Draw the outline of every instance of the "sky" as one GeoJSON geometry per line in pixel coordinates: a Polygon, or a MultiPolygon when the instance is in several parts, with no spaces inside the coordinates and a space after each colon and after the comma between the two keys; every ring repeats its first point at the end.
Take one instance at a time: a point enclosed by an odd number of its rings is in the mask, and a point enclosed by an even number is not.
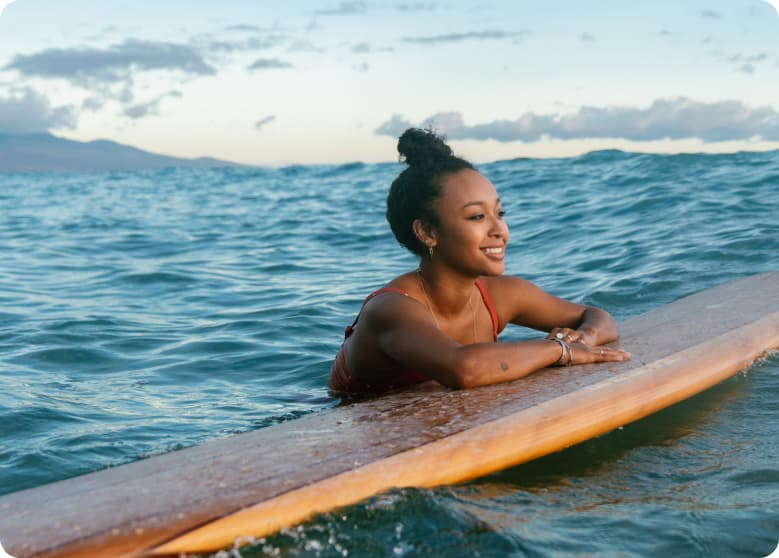
{"type": "Polygon", "coordinates": [[[208,156],[254,165],[397,161],[396,138],[408,126],[430,126],[445,135],[457,153],[478,163],[517,157],[565,157],[605,148],[664,153],[779,149],[779,14],[765,0],[545,0],[423,1],[407,0],[257,0],[133,2],[114,0],[5,0],[0,5],[0,133],[48,133],[80,141],[108,139],[150,151],[182,157],[208,156]]]}

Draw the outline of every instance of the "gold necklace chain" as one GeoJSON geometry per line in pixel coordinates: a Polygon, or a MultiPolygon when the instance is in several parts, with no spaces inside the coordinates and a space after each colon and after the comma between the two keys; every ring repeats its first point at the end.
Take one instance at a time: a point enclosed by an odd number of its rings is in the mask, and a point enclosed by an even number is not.
{"type": "MultiPolygon", "coordinates": [[[[435,322],[438,329],[441,330],[440,326],[435,313],[432,307],[431,300],[425,285],[426,282],[422,276],[419,268],[416,272],[425,297],[426,306],[427,306],[435,322]]],[[[477,316],[472,304],[473,290],[471,289],[470,295],[468,301],[469,310],[470,310],[473,317],[473,343],[476,343],[477,337],[477,316]]]]}

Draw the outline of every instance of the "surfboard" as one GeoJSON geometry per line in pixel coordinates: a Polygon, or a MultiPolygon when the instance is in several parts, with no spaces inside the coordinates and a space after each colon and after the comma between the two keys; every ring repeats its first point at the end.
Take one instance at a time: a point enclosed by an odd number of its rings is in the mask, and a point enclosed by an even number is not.
{"type": "Polygon", "coordinates": [[[709,388],[746,367],[766,351],[779,346],[779,270],[741,279],[695,294],[620,323],[620,346],[633,353],[631,362],[544,369],[515,382],[460,391],[446,390],[432,381],[412,389],[331,409],[267,428],[13,494],[0,498],[0,540],[13,557],[108,556],[133,557],[214,551],[232,545],[236,538],[266,535],[326,511],[353,503],[394,487],[428,487],[465,481],[550,454],[644,417],[709,388]]]}

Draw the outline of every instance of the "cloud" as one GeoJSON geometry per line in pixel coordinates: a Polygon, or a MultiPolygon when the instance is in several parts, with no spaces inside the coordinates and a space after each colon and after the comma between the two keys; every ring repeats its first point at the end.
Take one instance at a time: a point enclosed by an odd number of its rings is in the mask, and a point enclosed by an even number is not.
{"type": "Polygon", "coordinates": [[[223,29],[223,34],[216,36],[212,34],[199,34],[190,41],[197,51],[211,55],[215,53],[228,53],[270,49],[281,45],[289,40],[289,36],[282,31],[277,30],[269,31],[250,25],[233,25],[223,29]],[[251,32],[252,36],[246,36],[244,32],[251,32]]]}
{"type": "Polygon", "coordinates": [[[351,49],[352,53],[367,53],[371,52],[371,47],[369,43],[365,42],[361,42],[353,45],[351,49]]]}
{"type": "Polygon", "coordinates": [[[49,49],[29,55],[17,55],[3,70],[14,70],[27,77],[59,78],[68,80],[78,85],[82,85],[97,82],[117,82],[126,80],[128,73],[141,70],[175,70],[194,75],[214,75],[217,71],[207,64],[201,56],[193,47],[181,44],[128,39],[121,43],[104,49],[92,48],[49,49]]]}
{"type": "Polygon", "coordinates": [[[398,3],[394,5],[394,9],[398,11],[405,12],[432,11],[436,10],[436,3],[410,2],[412,3],[398,3]]]}
{"type": "Polygon", "coordinates": [[[82,102],[81,107],[81,111],[86,111],[95,112],[101,109],[105,105],[106,99],[99,97],[88,97],[82,102]]]}
{"type": "Polygon", "coordinates": [[[700,12],[700,16],[703,18],[714,19],[721,19],[721,15],[719,12],[712,10],[708,9],[700,12]]]}
{"type": "Polygon", "coordinates": [[[225,31],[240,31],[255,32],[259,32],[263,29],[255,25],[245,24],[234,24],[236,25],[231,25],[224,28],[225,31]]]}
{"type": "MultiPolygon", "coordinates": [[[[329,16],[347,16],[364,14],[376,8],[368,3],[360,0],[355,0],[351,1],[343,1],[333,8],[321,9],[314,12],[314,15],[329,16]]],[[[437,8],[436,4],[432,2],[397,2],[391,5],[379,7],[406,13],[435,11],[437,8]]]]}
{"type": "Polygon", "coordinates": [[[374,130],[374,134],[379,135],[386,135],[394,137],[398,137],[407,129],[414,126],[411,122],[405,119],[400,114],[393,114],[389,119],[374,130]]]}
{"type": "Polygon", "coordinates": [[[748,63],[762,62],[768,59],[768,54],[766,53],[760,53],[758,54],[746,57],[745,60],[748,63]]]}
{"type": "Polygon", "coordinates": [[[763,52],[750,55],[745,55],[741,53],[737,53],[728,55],[718,52],[712,54],[713,58],[728,63],[735,64],[735,71],[736,71],[746,74],[754,74],[757,70],[757,64],[768,60],[769,56],[767,53],[763,52]]]}
{"type": "Polygon", "coordinates": [[[135,120],[146,116],[150,114],[157,114],[158,110],[159,101],[152,101],[148,103],[137,104],[124,109],[123,114],[129,118],[135,120]]]}
{"type": "Polygon", "coordinates": [[[204,43],[204,49],[209,52],[241,52],[255,50],[266,50],[278,46],[287,40],[286,36],[278,35],[264,37],[251,37],[244,40],[237,41],[219,40],[214,40],[204,43]]]}
{"type": "Polygon", "coordinates": [[[316,15],[332,16],[343,15],[352,15],[364,13],[368,11],[368,7],[367,3],[359,0],[353,1],[345,1],[340,3],[337,7],[328,9],[314,11],[316,15]]]}
{"type": "Polygon", "coordinates": [[[287,50],[290,52],[311,52],[318,53],[325,52],[324,48],[317,47],[310,41],[306,39],[299,39],[291,42],[287,50]]]}
{"type": "Polygon", "coordinates": [[[76,128],[76,114],[73,105],[53,107],[46,97],[29,88],[26,88],[7,98],[0,97],[0,132],[17,134],[44,133],[51,129],[64,128],[76,128]]]}
{"type": "Polygon", "coordinates": [[[124,115],[133,120],[139,119],[147,116],[159,114],[159,107],[162,101],[166,98],[182,98],[182,93],[177,90],[172,90],[149,101],[143,103],[139,103],[125,108],[123,112],[124,115]]]}
{"type": "Polygon", "coordinates": [[[274,121],[276,117],[274,115],[270,115],[261,119],[255,123],[255,128],[259,130],[268,124],[274,121]]]}
{"type": "MultiPolygon", "coordinates": [[[[616,106],[602,107],[583,106],[573,114],[540,115],[529,112],[514,120],[498,120],[482,124],[466,125],[460,113],[455,112],[439,113],[426,119],[419,125],[425,127],[432,126],[452,140],[461,139],[534,142],[546,137],[566,140],[571,139],[618,138],[635,141],[697,138],[705,142],[713,142],[759,138],[768,141],[779,141],[779,113],[771,107],[752,108],[736,100],[706,103],[681,97],[654,101],[648,108],[616,106]]],[[[376,129],[375,134],[396,136],[412,124],[397,113],[376,129]]]]}
{"type": "Polygon", "coordinates": [[[590,34],[585,32],[580,35],[580,41],[583,42],[595,42],[595,38],[594,36],[590,34]]]}
{"type": "Polygon", "coordinates": [[[361,42],[353,45],[350,50],[354,53],[361,54],[365,54],[373,52],[391,52],[395,50],[391,47],[374,47],[366,42],[361,42]]]}
{"type": "Polygon", "coordinates": [[[252,64],[247,67],[247,69],[252,70],[277,69],[291,68],[292,64],[288,62],[273,58],[274,59],[269,59],[262,58],[255,60],[252,64]]]}
{"type": "Polygon", "coordinates": [[[400,39],[404,42],[429,45],[445,43],[472,41],[497,40],[510,39],[522,39],[532,34],[531,31],[523,29],[518,31],[489,30],[446,34],[431,36],[407,37],[400,39]]]}

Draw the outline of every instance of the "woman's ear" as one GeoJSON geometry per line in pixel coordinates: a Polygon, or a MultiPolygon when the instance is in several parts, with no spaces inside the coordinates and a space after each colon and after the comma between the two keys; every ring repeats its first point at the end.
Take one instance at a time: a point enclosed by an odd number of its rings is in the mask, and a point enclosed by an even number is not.
{"type": "Polygon", "coordinates": [[[412,224],[412,228],[415,235],[419,240],[423,244],[429,248],[435,248],[437,241],[435,233],[432,226],[427,222],[420,219],[415,219],[412,224]]]}

